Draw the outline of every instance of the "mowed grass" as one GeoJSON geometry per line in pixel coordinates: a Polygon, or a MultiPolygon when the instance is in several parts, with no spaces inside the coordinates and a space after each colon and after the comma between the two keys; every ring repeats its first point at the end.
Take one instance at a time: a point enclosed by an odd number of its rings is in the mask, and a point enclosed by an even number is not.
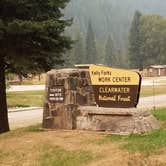
{"type": "Polygon", "coordinates": [[[156,95],[166,94],[166,85],[160,85],[156,86],[152,87],[154,86],[142,86],[141,89],[141,94],[140,92],[141,97],[146,97],[156,95]]]}
{"type": "Polygon", "coordinates": [[[41,85],[45,84],[45,76],[43,79],[43,76],[41,80],[36,79],[32,79],[31,81],[31,79],[27,79],[23,80],[22,85],[41,85]]]}
{"type": "Polygon", "coordinates": [[[26,91],[22,92],[7,92],[7,100],[8,106],[9,108],[14,107],[29,107],[33,106],[42,107],[43,105],[44,95],[44,91],[26,91]]]}

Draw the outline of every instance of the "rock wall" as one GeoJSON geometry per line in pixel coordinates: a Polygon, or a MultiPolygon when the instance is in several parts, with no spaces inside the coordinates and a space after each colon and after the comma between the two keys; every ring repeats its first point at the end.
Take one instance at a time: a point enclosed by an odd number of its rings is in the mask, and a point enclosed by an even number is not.
{"type": "Polygon", "coordinates": [[[51,70],[51,71],[47,73],[45,99],[44,105],[43,122],[43,127],[45,128],[66,129],[75,129],[76,127],[76,118],[79,113],[77,109],[79,105],[86,106],[90,106],[95,105],[95,102],[92,88],[90,85],[90,78],[88,69],[63,69],[59,70],[51,70]],[[59,86],[63,87],[64,91],[64,102],[54,101],[53,102],[49,100],[50,96],[49,91],[50,89],[54,89],[59,86]]]}
{"type": "Polygon", "coordinates": [[[79,107],[78,110],[82,113],[77,118],[77,129],[84,130],[105,131],[109,132],[113,134],[123,135],[134,134],[141,134],[150,132],[153,130],[158,129],[160,128],[160,124],[152,114],[150,110],[145,109],[141,108],[131,108],[127,109],[117,108],[106,108],[89,106],[85,106],[83,107],[79,107]]]}

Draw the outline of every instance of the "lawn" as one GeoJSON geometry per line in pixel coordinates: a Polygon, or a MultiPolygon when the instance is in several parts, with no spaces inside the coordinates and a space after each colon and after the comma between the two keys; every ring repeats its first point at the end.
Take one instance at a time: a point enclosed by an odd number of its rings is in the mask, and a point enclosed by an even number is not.
{"type": "Polygon", "coordinates": [[[154,86],[156,87],[150,86],[142,86],[141,89],[141,95],[140,93],[141,97],[153,96],[154,95],[166,94],[166,85],[160,85],[158,86],[154,86]]]}
{"type": "Polygon", "coordinates": [[[41,107],[43,106],[44,92],[45,91],[26,91],[22,92],[7,92],[7,100],[8,106],[9,108],[14,107],[27,107],[34,106],[41,107]]]}
{"type": "Polygon", "coordinates": [[[27,79],[23,80],[22,85],[41,85],[45,84],[45,75],[43,75],[41,79],[41,80],[34,78],[36,79],[27,79]]]}
{"type": "Polygon", "coordinates": [[[50,131],[46,131],[41,128],[40,125],[19,129],[0,135],[0,165],[5,166],[25,166],[46,166],[44,165],[53,166],[101,166],[99,165],[108,166],[114,165],[119,166],[145,166],[143,165],[152,166],[162,166],[166,165],[166,160],[165,162],[166,154],[166,108],[162,108],[152,112],[161,123],[162,127],[161,129],[145,135],[116,136],[112,135],[108,135],[101,133],[86,131],[75,131],[77,130],[70,131],[58,130],[50,131]]]}

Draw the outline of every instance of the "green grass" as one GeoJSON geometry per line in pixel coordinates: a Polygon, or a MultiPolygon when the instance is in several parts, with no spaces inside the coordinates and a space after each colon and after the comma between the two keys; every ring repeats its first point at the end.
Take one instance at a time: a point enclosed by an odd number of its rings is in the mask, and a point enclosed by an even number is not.
{"type": "Polygon", "coordinates": [[[22,85],[41,85],[45,84],[45,79],[43,79],[40,81],[36,79],[37,80],[25,79],[27,80],[23,80],[22,85]]]}
{"type": "Polygon", "coordinates": [[[162,108],[155,111],[153,111],[154,116],[161,122],[162,122],[162,128],[151,133],[144,135],[139,135],[121,136],[106,136],[101,139],[97,140],[95,143],[99,145],[102,145],[107,144],[111,142],[121,142],[120,148],[136,152],[140,152],[144,153],[148,155],[152,153],[156,152],[161,148],[166,147],[166,108],[162,108]]]}
{"type": "Polygon", "coordinates": [[[128,142],[121,146],[123,148],[131,151],[135,151],[144,152],[146,154],[150,154],[157,151],[161,148],[166,147],[166,131],[164,130],[158,130],[151,133],[152,134],[144,135],[132,135],[128,137],[124,138],[126,139],[124,140],[128,142]]]}
{"type": "Polygon", "coordinates": [[[153,111],[153,115],[159,120],[162,121],[166,121],[166,108],[159,108],[161,109],[156,109],[158,110],[153,111]]]}
{"type": "Polygon", "coordinates": [[[96,143],[99,145],[102,145],[107,144],[111,142],[121,142],[120,148],[135,152],[142,152],[146,154],[149,154],[155,152],[161,148],[164,147],[166,147],[166,130],[158,130],[146,135],[139,135],[121,136],[106,136],[100,140],[99,139],[96,143]]]}
{"type": "Polygon", "coordinates": [[[25,91],[23,92],[7,92],[7,100],[8,106],[9,108],[14,107],[26,107],[35,106],[42,107],[43,105],[44,91],[25,91]]]}
{"type": "Polygon", "coordinates": [[[158,85],[160,86],[155,86],[154,90],[153,91],[153,86],[143,86],[141,87],[141,91],[140,96],[143,97],[153,96],[154,94],[157,95],[166,94],[166,85],[158,85]]]}
{"type": "Polygon", "coordinates": [[[43,166],[79,166],[85,165],[94,160],[94,158],[93,154],[87,151],[69,151],[56,146],[56,147],[52,145],[45,145],[43,148],[43,153],[40,157],[40,165],[43,166]]]}
{"type": "Polygon", "coordinates": [[[30,126],[25,128],[24,131],[29,132],[36,132],[34,133],[39,132],[44,132],[44,130],[41,126],[41,124],[33,126],[30,126]]]}
{"type": "Polygon", "coordinates": [[[125,149],[129,151],[145,153],[147,155],[157,152],[160,148],[166,147],[166,130],[161,130],[163,129],[159,130],[158,130],[146,135],[139,135],[121,136],[106,136],[101,139],[97,141],[96,140],[96,144],[100,145],[104,145],[109,143],[112,142],[120,142],[122,143],[120,146],[121,149],[125,149]]]}

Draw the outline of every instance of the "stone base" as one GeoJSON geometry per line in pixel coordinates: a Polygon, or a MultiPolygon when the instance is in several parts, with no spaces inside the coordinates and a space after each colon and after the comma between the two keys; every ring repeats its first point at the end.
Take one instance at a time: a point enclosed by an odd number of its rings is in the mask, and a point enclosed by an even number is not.
{"type": "Polygon", "coordinates": [[[104,131],[110,132],[112,134],[122,135],[137,134],[141,134],[150,132],[153,130],[158,129],[160,128],[160,124],[152,114],[150,110],[139,108],[122,109],[120,108],[104,108],[92,106],[85,106],[83,107],[79,107],[78,110],[80,111],[80,115],[77,117],[76,122],[77,129],[83,130],[104,131]]]}

